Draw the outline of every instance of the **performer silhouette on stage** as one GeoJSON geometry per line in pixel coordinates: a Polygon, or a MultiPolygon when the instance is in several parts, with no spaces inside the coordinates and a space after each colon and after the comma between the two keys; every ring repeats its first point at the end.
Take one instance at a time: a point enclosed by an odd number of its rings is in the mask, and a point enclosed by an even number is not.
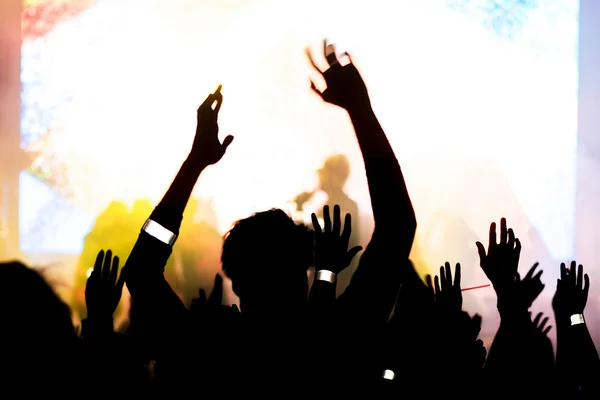
{"type": "MultiPolygon", "coordinates": [[[[331,207],[335,205],[339,205],[342,217],[347,213],[351,214],[352,218],[352,232],[349,244],[349,249],[359,244],[360,238],[360,217],[357,203],[354,201],[345,193],[344,188],[350,174],[350,164],[347,157],[341,154],[337,154],[329,157],[325,160],[323,167],[317,171],[319,181],[318,186],[314,191],[300,193],[294,200],[298,212],[303,212],[307,211],[315,213],[319,219],[323,218],[323,204],[318,206],[313,210],[305,210],[304,206],[308,202],[319,192],[324,193],[327,197],[325,203],[331,207]]],[[[356,257],[350,266],[338,276],[337,295],[341,294],[345,289],[349,282],[356,267],[359,257],[356,257]]]]}

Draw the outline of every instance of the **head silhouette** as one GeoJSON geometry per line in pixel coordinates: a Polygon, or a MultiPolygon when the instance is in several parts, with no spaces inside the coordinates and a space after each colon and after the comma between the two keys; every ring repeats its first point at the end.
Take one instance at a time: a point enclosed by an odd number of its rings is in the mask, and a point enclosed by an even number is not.
{"type": "Polygon", "coordinates": [[[260,212],[236,222],[225,238],[222,253],[222,269],[232,282],[232,289],[240,299],[240,308],[243,313],[258,314],[270,314],[282,309],[289,313],[303,308],[306,304],[308,288],[307,271],[312,262],[313,248],[313,234],[306,226],[297,224],[281,209],[273,209],[268,211],[260,212]]]}
{"type": "Polygon", "coordinates": [[[350,174],[350,166],[347,156],[340,154],[330,156],[326,159],[322,168],[318,170],[319,182],[319,188],[327,193],[333,193],[342,191],[350,174]]]}
{"type": "Polygon", "coordinates": [[[0,264],[0,304],[4,326],[0,335],[4,363],[6,363],[4,370],[8,369],[17,381],[22,376],[29,376],[29,379],[49,381],[62,375],[62,379],[66,378],[65,373],[70,373],[74,365],[74,358],[77,342],[75,331],[72,323],[70,309],[58,296],[39,273],[18,262],[0,264]]]}

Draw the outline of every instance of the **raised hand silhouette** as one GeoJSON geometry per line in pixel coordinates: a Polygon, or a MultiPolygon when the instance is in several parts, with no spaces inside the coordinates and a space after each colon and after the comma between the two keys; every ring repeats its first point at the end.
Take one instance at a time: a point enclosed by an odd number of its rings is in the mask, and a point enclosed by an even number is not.
{"type": "Polygon", "coordinates": [[[309,49],[305,50],[312,67],[323,77],[327,87],[324,91],[320,91],[311,79],[311,88],[316,93],[325,101],[329,103],[348,110],[362,109],[366,107],[370,107],[370,102],[368,92],[365,84],[360,74],[352,62],[350,55],[346,53],[343,54],[350,60],[347,65],[342,66],[336,54],[336,50],[335,45],[331,44],[324,40],[323,47],[324,55],[329,67],[327,70],[323,71],[317,66],[309,49]]]}
{"type": "Polygon", "coordinates": [[[239,313],[239,309],[235,304],[230,307],[223,305],[223,277],[219,274],[215,274],[215,282],[213,289],[208,297],[206,296],[206,292],[203,288],[198,291],[198,297],[192,300],[192,304],[190,306],[190,313],[195,317],[204,317],[207,313],[212,314],[221,310],[227,310],[234,313],[239,313]]]}
{"type": "MultiPolygon", "coordinates": [[[[467,368],[473,371],[480,371],[484,364],[487,352],[482,340],[478,338],[481,329],[482,319],[480,315],[476,314],[471,317],[468,313],[463,311],[458,319],[454,328],[457,330],[457,342],[460,343],[464,341],[465,345],[463,354],[465,358],[463,362],[467,363],[467,368]]],[[[459,358],[462,355],[458,354],[459,358]]]]}
{"type": "MultiPolygon", "coordinates": [[[[546,326],[550,318],[546,317],[545,316],[542,320],[543,315],[542,311],[536,315],[536,316],[532,321],[533,324],[536,330],[540,335],[547,336],[552,327],[551,325],[546,326]]],[[[529,313],[529,314],[531,318],[531,313],[529,313]]]]}
{"type": "Polygon", "coordinates": [[[589,279],[588,275],[583,273],[583,265],[577,266],[576,261],[572,261],[569,270],[563,262],[560,267],[560,279],[557,279],[557,288],[552,303],[555,312],[559,317],[569,316],[576,314],[583,314],[587,301],[589,290],[589,279]]]}
{"type": "MultiPolygon", "coordinates": [[[[184,356],[188,363],[175,366],[175,368],[183,367],[182,375],[194,379],[199,376],[203,376],[203,385],[209,388],[220,387],[224,384],[231,383],[231,375],[235,376],[239,371],[223,374],[226,367],[231,364],[231,356],[234,349],[238,349],[239,344],[237,343],[244,334],[243,326],[239,324],[241,315],[236,305],[230,307],[222,304],[223,292],[223,277],[216,273],[213,288],[208,297],[205,289],[200,289],[198,298],[193,299],[189,308],[190,328],[186,333],[190,341],[184,351],[190,351],[184,356]]],[[[182,379],[178,375],[175,379],[182,379]]]]}
{"type": "MultiPolygon", "coordinates": [[[[239,314],[239,309],[235,304],[230,307],[222,304],[223,290],[223,279],[220,274],[216,274],[212,291],[208,297],[204,289],[199,289],[199,297],[192,300],[190,308],[190,313],[195,324],[205,325],[201,327],[204,328],[207,326],[216,324],[221,325],[228,323],[230,317],[234,314],[239,314]]],[[[222,328],[222,326],[213,326],[210,328],[222,328]]]]}
{"type": "Polygon", "coordinates": [[[466,312],[462,311],[462,294],[460,285],[461,277],[461,264],[456,264],[453,280],[451,264],[447,261],[444,266],[440,267],[440,275],[434,277],[426,276],[426,285],[433,303],[433,313],[430,318],[432,323],[429,329],[430,337],[427,344],[430,348],[428,354],[436,359],[435,373],[443,375],[444,389],[445,394],[462,393],[466,389],[459,378],[466,375],[471,376],[481,371],[486,355],[486,351],[482,341],[477,339],[481,329],[481,318],[478,314],[472,317],[466,312]]]}
{"type": "Polygon", "coordinates": [[[467,376],[476,381],[485,361],[486,351],[482,341],[477,338],[481,329],[481,318],[478,314],[471,318],[467,312],[459,311],[459,312],[443,316],[437,315],[437,323],[434,327],[436,332],[428,345],[433,347],[431,355],[435,361],[436,373],[443,377],[444,384],[440,394],[451,395],[468,392],[473,389],[471,386],[474,382],[467,384],[463,381],[463,377],[467,376]]]}
{"type": "MultiPolygon", "coordinates": [[[[217,273],[215,276],[214,285],[210,295],[207,298],[206,292],[203,288],[199,290],[199,298],[193,299],[190,308],[190,312],[194,313],[209,309],[214,309],[222,306],[223,288],[223,279],[221,275],[217,273]]],[[[234,304],[231,308],[237,312],[238,310],[237,306],[234,304]]]]}
{"type": "Polygon", "coordinates": [[[106,254],[103,250],[98,253],[93,270],[87,281],[85,292],[85,296],[88,314],[88,319],[111,319],[120,301],[125,280],[125,275],[122,271],[119,277],[119,257],[113,255],[111,250],[106,251],[106,254]]]}
{"type": "Polygon", "coordinates": [[[531,356],[537,362],[539,373],[544,374],[550,378],[551,378],[555,367],[553,346],[548,335],[552,327],[551,325],[547,325],[550,318],[544,316],[542,312],[540,312],[531,320],[531,313],[528,314],[532,324],[532,340],[529,344],[529,351],[531,352],[531,356]]]}
{"type": "Polygon", "coordinates": [[[223,156],[227,148],[233,142],[234,136],[228,135],[221,143],[218,137],[219,128],[218,125],[218,115],[223,99],[221,91],[222,87],[220,84],[215,92],[209,95],[199,108],[197,112],[197,125],[195,137],[191,152],[192,159],[197,160],[200,165],[204,167],[217,163],[223,156]]]}
{"type": "Polygon", "coordinates": [[[440,273],[439,278],[436,274],[432,282],[432,277],[429,275],[426,276],[426,283],[433,297],[437,309],[445,312],[454,313],[460,312],[462,309],[462,294],[460,285],[461,277],[461,267],[459,263],[456,263],[454,281],[452,278],[451,264],[447,261],[444,266],[440,267],[440,273]]]}
{"type": "Polygon", "coordinates": [[[557,350],[556,365],[561,378],[559,382],[560,387],[566,397],[576,397],[597,398],[600,393],[600,386],[597,381],[600,373],[600,359],[586,323],[583,316],[587,301],[589,290],[589,276],[583,272],[583,265],[577,265],[576,261],[572,261],[569,268],[563,262],[560,267],[560,277],[557,281],[557,287],[552,303],[557,329],[557,350]]]}
{"type": "Polygon", "coordinates": [[[322,229],[315,213],[311,215],[313,225],[315,232],[315,268],[317,271],[324,270],[330,271],[337,275],[342,271],[349,266],[355,256],[362,250],[362,246],[356,246],[348,250],[349,241],[351,233],[351,214],[346,214],[344,223],[343,232],[341,225],[340,207],[335,204],[333,212],[333,223],[332,225],[329,206],[325,205],[323,210],[324,225],[322,229]]]}
{"type": "Polygon", "coordinates": [[[500,237],[499,243],[497,240],[496,223],[490,224],[489,237],[489,241],[487,253],[484,246],[480,241],[476,243],[480,259],[480,265],[486,275],[491,282],[497,293],[512,286],[517,273],[521,249],[521,242],[516,238],[512,229],[507,229],[507,223],[505,218],[501,218],[500,237]]]}
{"type": "Polygon", "coordinates": [[[520,276],[517,272],[515,279],[516,283],[516,289],[524,306],[528,309],[532,306],[533,302],[539,297],[545,286],[541,280],[541,276],[544,270],[541,270],[534,275],[539,263],[535,263],[530,269],[521,281],[520,276]]]}

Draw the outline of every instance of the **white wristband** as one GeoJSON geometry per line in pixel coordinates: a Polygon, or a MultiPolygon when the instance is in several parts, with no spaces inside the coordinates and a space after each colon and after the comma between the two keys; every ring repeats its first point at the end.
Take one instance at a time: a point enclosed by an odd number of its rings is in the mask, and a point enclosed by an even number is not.
{"type": "Polygon", "coordinates": [[[331,271],[327,270],[319,270],[316,275],[316,280],[326,281],[331,283],[335,283],[336,281],[336,274],[331,271]]]}
{"type": "Polygon", "coordinates": [[[574,314],[570,316],[571,326],[582,324],[584,324],[585,323],[583,314],[574,314]]]}
{"type": "Polygon", "coordinates": [[[170,246],[171,246],[176,242],[177,235],[165,228],[161,225],[151,219],[147,219],[143,226],[142,230],[149,234],[149,235],[170,246]]]}
{"type": "Polygon", "coordinates": [[[385,369],[383,373],[382,378],[386,380],[390,380],[390,381],[395,379],[395,372],[389,369],[385,369]]]}

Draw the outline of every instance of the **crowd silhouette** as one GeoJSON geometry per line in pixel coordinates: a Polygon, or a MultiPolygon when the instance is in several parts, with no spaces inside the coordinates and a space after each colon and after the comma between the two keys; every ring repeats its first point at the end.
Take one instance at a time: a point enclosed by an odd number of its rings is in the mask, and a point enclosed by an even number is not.
{"type": "Polygon", "coordinates": [[[418,224],[400,165],[374,112],[365,83],[348,54],[338,55],[334,45],[324,42],[322,51],[329,68],[322,72],[308,49],[308,59],[327,85],[322,91],[311,81],[312,90],[324,102],[345,110],[352,124],[365,167],[375,225],[373,233],[364,250],[352,239],[353,217],[345,204],[328,204],[312,216],[312,227],[295,221],[281,209],[266,210],[237,221],[223,239],[221,258],[222,270],[215,275],[211,293],[199,288],[194,299],[173,287],[168,271],[191,194],[201,173],[224,158],[234,138],[219,139],[218,114],[223,101],[220,85],[197,109],[197,130],[190,152],[159,204],[145,216],[135,243],[126,251],[118,237],[113,248],[99,248],[84,289],[85,307],[81,330],[75,328],[69,309],[36,270],[16,262],[0,265],[3,322],[4,387],[6,394],[24,396],[47,390],[63,395],[76,389],[77,396],[146,396],[291,398],[295,396],[392,398],[524,395],[528,396],[597,397],[600,393],[600,361],[584,317],[590,281],[582,266],[574,261],[562,264],[552,303],[555,323],[551,327],[548,315],[530,313],[544,286],[541,267],[537,264],[520,274],[521,242],[505,218],[490,224],[488,243],[476,243],[479,265],[495,291],[500,324],[488,353],[479,338],[482,319],[463,310],[460,260],[451,260],[439,269],[439,274],[422,280],[409,258],[418,224]],[[116,329],[114,320],[125,285],[130,293],[127,329],[116,329]],[[223,277],[229,278],[240,307],[223,304],[223,277]],[[356,268],[346,289],[339,293],[337,276],[355,263],[356,268]],[[556,357],[547,333],[554,327],[557,333],[556,357]],[[116,249],[129,252],[125,263],[112,251],[116,249]]]}

